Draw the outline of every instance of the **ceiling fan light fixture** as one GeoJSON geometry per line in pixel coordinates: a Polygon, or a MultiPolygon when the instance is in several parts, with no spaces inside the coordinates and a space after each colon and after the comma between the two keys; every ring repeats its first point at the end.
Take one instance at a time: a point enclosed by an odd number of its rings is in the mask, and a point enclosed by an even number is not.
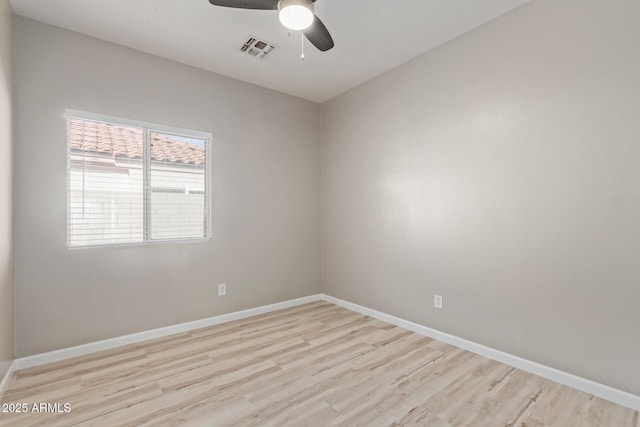
{"type": "Polygon", "coordinates": [[[280,0],[278,4],[279,18],[281,24],[290,30],[304,30],[310,27],[314,20],[314,3],[310,0],[280,0]]]}

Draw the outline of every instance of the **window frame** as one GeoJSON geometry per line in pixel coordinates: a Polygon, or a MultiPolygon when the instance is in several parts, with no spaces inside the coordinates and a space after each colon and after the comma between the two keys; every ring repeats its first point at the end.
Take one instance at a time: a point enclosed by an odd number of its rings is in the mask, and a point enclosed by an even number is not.
{"type": "Polygon", "coordinates": [[[66,195],[67,199],[66,232],[66,244],[68,250],[103,248],[108,247],[152,245],[167,243],[190,243],[211,241],[212,229],[212,207],[211,186],[212,164],[211,149],[213,137],[211,132],[201,131],[124,118],[93,113],[65,108],[66,132],[66,195]],[[70,119],[76,119],[100,122],[115,125],[135,127],[142,129],[144,134],[143,161],[143,240],[138,242],[114,243],[102,243],[83,245],[72,245],[71,238],[71,168],[70,119]],[[152,132],[205,140],[205,175],[204,182],[205,186],[204,221],[205,235],[201,237],[186,237],[155,239],[151,239],[151,209],[150,196],[153,190],[150,179],[152,170],[151,164],[150,135],[152,132]]]}

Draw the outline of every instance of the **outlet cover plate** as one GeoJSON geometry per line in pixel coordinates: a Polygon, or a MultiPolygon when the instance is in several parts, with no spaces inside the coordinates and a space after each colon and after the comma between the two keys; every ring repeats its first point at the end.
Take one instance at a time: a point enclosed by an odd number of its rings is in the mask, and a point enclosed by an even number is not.
{"type": "Polygon", "coordinates": [[[442,309],[443,307],[443,300],[442,295],[434,294],[434,307],[438,309],[442,309]]]}

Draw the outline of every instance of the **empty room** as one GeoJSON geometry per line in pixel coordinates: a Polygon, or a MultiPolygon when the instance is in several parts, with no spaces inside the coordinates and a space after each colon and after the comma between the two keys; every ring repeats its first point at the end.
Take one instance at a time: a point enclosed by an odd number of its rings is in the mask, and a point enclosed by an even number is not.
{"type": "Polygon", "coordinates": [[[640,427],[640,2],[636,0],[0,0],[0,426],[303,426],[640,427]]]}

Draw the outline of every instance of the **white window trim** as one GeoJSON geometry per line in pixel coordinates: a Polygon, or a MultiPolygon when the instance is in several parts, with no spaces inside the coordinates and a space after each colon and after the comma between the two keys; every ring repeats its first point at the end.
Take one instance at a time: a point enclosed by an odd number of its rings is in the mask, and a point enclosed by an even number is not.
{"type": "MultiPolygon", "coordinates": [[[[140,242],[99,244],[89,245],[70,245],[69,236],[69,227],[71,216],[69,200],[67,200],[66,231],[66,245],[68,250],[77,250],[116,247],[143,246],[170,243],[182,244],[186,243],[209,242],[212,238],[212,219],[211,174],[212,168],[211,149],[213,134],[208,132],[176,127],[100,114],[71,109],[65,109],[65,117],[66,121],[73,118],[103,122],[111,124],[143,128],[145,132],[152,131],[160,133],[197,138],[205,140],[206,151],[205,169],[206,191],[205,189],[207,232],[207,237],[145,240],[140,242]]],[[[67,152],[67,199],[70,192],[70,181],[68,177],[70,172],[70,156],[67,152]]],[[[150,154],[146,149],[144,154],[145,160],[150,154]]],[[[68,135],[66,136],[67,151],[69,144],[68,135]]],[[[145,236],[148,230],[144,230],[145,236]]]]}

